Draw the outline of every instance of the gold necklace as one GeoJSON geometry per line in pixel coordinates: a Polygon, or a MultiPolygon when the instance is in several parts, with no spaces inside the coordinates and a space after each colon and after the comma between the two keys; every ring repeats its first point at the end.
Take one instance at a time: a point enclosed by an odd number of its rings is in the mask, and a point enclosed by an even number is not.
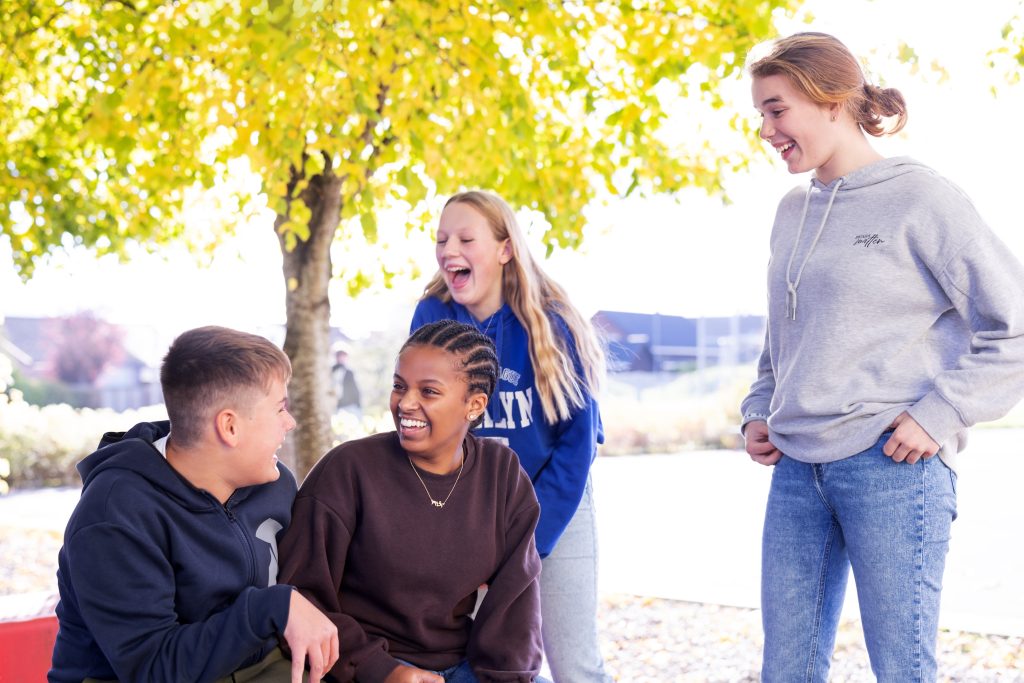
{"type": "Polygon", "coordinates": [[[482,327],[482,323],[477,323],[473,318],[474,327],[480,332],[488,337],[495,320],[495,319],[500,311],[500,309],[486,319],[486,325],[482,327]]]}
{"type": "Polygon", "coordinates": [[[463,452],[458,473],[456,480],[448,494],[443,501],[439,501],[433,498],[429,490],[410,457],[407,454],[407,459],[417,478],[420,482],[427,494],[433,506],[439,508],[443,508],[450,498],[458,483],[465,463],[465,448],[463,444],[463,452]]]}

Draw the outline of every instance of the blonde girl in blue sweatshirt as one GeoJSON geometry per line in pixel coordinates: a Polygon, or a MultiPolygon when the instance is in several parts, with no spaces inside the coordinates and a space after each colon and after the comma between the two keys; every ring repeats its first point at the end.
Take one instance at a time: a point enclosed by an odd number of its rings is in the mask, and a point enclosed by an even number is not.
{"type": "Polygon", "coordinates": [[[774,466],[763,534],[762,603],[765,638],[762,681],[826,681],[848,574],[853,569],[871,668],[880,682],[935,681],[937,674],[935,647],[943,570],[956,503],[955,457],[971,424],[1000,417],[1024,397],[1024,268],[984,223],[966,196],[950,182],[911,158],[883,158],[866,139],[902,129],[908,112],[901,93],[867,84],[856,58],[834,36],[808,32],[777,41],[771,53],[751,65],[753,104],[763,117],[760,136],[774,148],[792,173],[814,171],[810,184],[783,197],[773,226],[768,274],[768,330],[757,378],[742,405],[746,450],[755,462],[774,466]]]}
{"type": "Polygon", "coordinates": [[[589,471],[603,434],[596,396],[605,368],[605,358],[592,327],[572,305],[563,289],[543,272],[530,253],[513,211],[504,200],[490,193],[473,191],[451,196],[443,210],[437,231],[436,253],[439,269],[428,285],[413,315],[411,329],[441,319],[452,319],[473,325],[495,342],[501,369],[498,386],[476,435],[497,438],[512,448],[532,481],[542,510],[536,533],[536,546],[544,562],[541,577],[542,630],[546,657],[555,682],[587,683],[608,681],[597,641],[596,536],[589,471]]]}

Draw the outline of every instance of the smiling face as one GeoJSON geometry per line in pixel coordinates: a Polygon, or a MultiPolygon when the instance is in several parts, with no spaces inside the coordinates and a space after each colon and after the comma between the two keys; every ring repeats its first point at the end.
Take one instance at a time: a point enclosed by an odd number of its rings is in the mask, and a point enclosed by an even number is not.
{"type": "Polygon", "coordinates": [[[839,105],[828,106],[816,103],[796,88],[788,76],[778,74],[753,78],[752,92],[754,106],[762,115],[760,137],[770,143],[786,164],[790,174],[816,170],[820,180],[827,183],[840,174],[833,172],[832,167],[838,165],[840,138],[840,129],[832,118],[841,114],[839,105]]]}
{"type": "Polygon", "coordinates": [[[402,448],[424,469],[444,474],[456,470],[461,462],[461,445],[473,419],[486,408],[487,397],[484,393],[469,394],[465,375],[458,369],[459,357],[439,347],[419,345],[408,347],[400,354],[396,363],[390,406],[402,448]]]}
{"type": "Polygon", "coordinates": [[[468,203],[453,202],[443,210],[437,231],[436,258],[448,290],[455,301],[467,308],[474,318],[481,322],[500,308],[503,302],[502,291],[502,268],[511,258],[511,248],[509,239],[498,240],[485,216],[468,203]]]}
{"type": "Polygon", "coordinates": [[[289,412],[286,383],[282,378],[274,378],[267,393],[258,389],[248,390],[252,395],[248,405],[238,408],[238,444],[231,461],[231,483],[235,489],[275,481],[280,475],[277,453],[288,433],[296,427],[296,422],[289,412]]]}

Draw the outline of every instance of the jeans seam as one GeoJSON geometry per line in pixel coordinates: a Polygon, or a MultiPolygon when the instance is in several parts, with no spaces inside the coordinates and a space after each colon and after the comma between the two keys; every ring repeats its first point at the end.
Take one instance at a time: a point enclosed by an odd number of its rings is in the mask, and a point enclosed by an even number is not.
{"type": "Polygon", "coordinates": [[[826,579],[828,574],[829,560],[837,526],[834,521],[830,528],[823,551],[816,598],[815,615],[812,629],[806,677],[807,683],[812,683],[814,675],[824,600],[826,579]]]}
{"type": "Polygon", "coordinates": [[[927,517],[926,512],[928,499],[927,476],[928,461],[926,460],[920,468],[921,473],[920,486],[921,493],[918,505],[918,533],[916,555],[915,606],[915,629],[914,660],[911,665],[917,673],[917,680],[922,681],[922,668],[923,588],[924,562],[924,549],[927,532],[927,517]]]}
{"type": "Polygon", "coordinates": [[[823,464],[816,464],[812,466],[812,473],[815,490],[818,497],[833,519],[837,519],[837,515],[835,510],[830,504],[822,489],[821,482],[821,477],[825,468],[823,464]]]}

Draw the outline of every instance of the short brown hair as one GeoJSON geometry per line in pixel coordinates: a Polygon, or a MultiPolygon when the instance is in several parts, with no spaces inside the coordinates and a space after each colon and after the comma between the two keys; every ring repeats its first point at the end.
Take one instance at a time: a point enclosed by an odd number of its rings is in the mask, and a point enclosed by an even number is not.
{"type": "Polygon", "coordinates": [[[202,435],[204,424],[217,411],[230,404],[247,405],[254,390],[268,391],[275,378],[287,383],[291,375],[291,364],[283,351],[264,337],[218,326],[206,326],[184,332],[175,339],[164,357],[160,376],[166,409],[170,420],[174,444],[182,448],[194,445],[202,435]]]}
{"type": "Polygon", "coordinates": [[[827,33],[804,32],[783,38],[774,43],[769,54],[750,65],[749,72],[755,79],[779,74],[787,76],[794,86],[812,101],[820,105],[839,104],[848,110],[864,132],[876,137],[897,132],[905,126],[907,119],[907,104],[899,90],[892,88],[880,88],[868,83],[857,59],[843,43],[827,33]],[[890,128],[886,128],[884,118],[897,117],[890,128]]]}

